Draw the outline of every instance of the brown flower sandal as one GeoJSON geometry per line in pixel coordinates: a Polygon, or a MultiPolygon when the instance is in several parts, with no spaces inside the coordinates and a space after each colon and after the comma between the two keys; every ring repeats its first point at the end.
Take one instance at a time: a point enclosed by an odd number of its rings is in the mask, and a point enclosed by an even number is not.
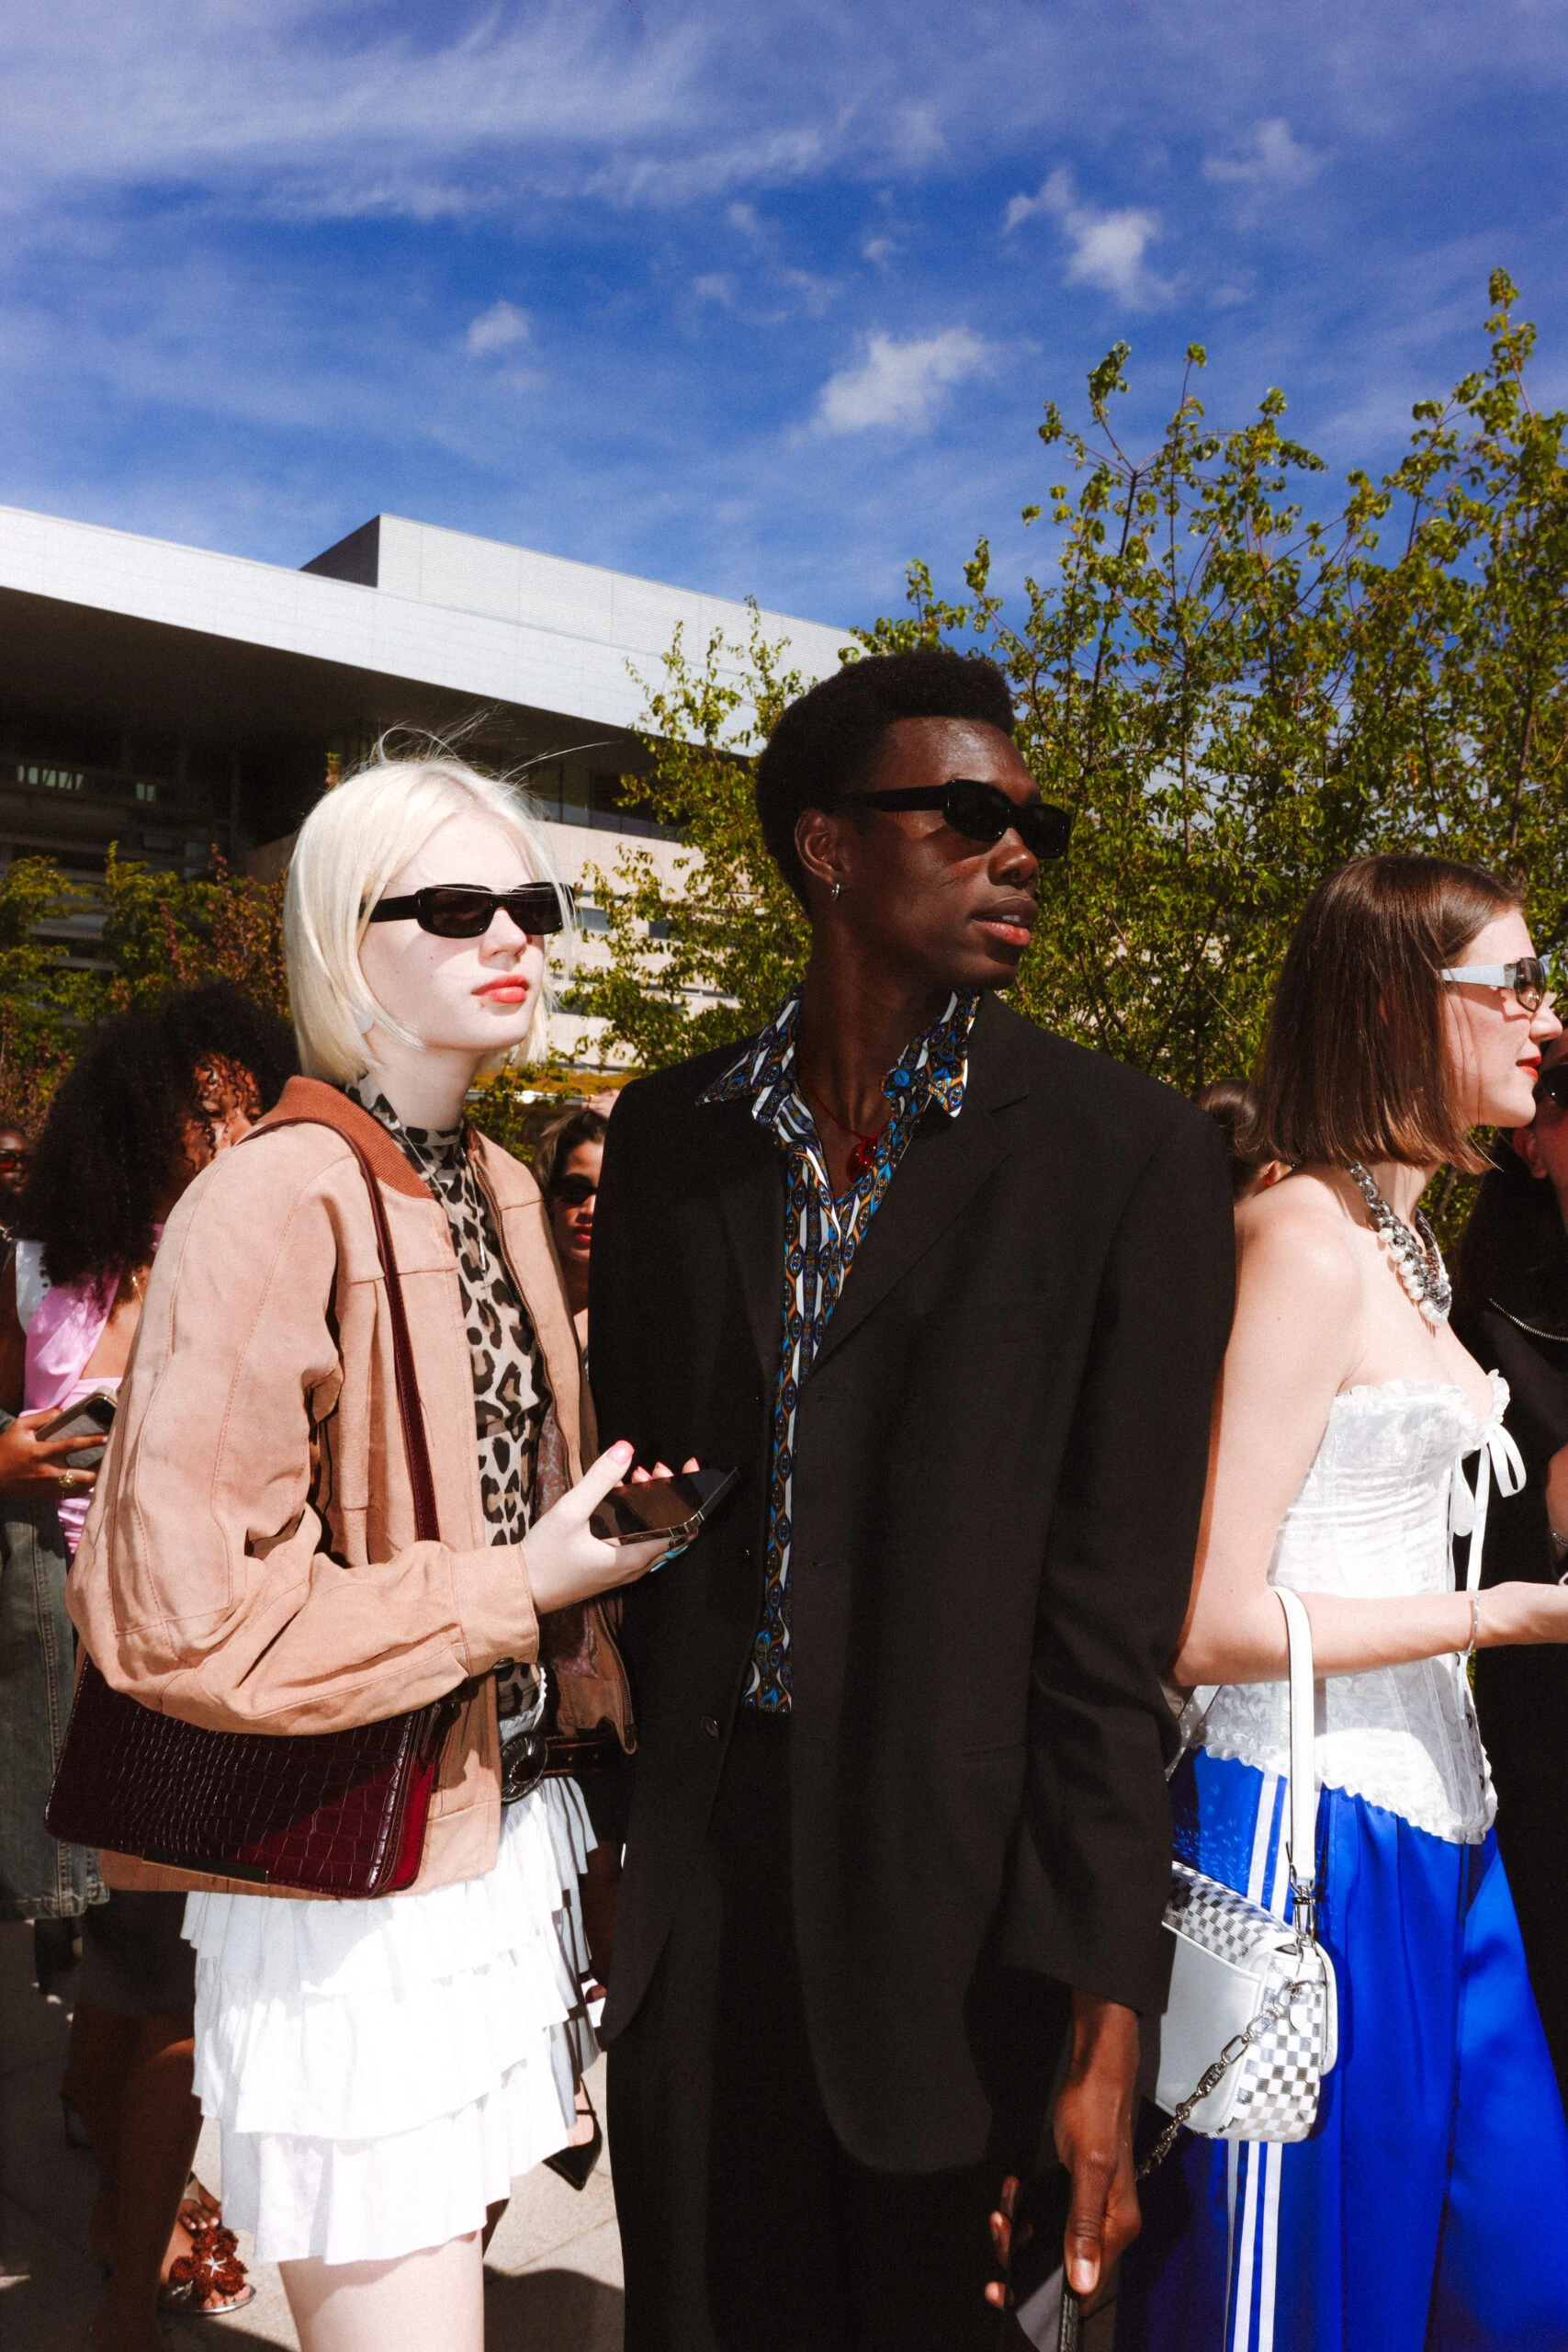
{"type": "Polygon", "coordinates": [[[173,2263],[167,2282],[160,2289],[159,2302],[162,2309],[184,2311],[194,2316],[217,2317],[241,2311],[254,2299],[255,2289],[249,2283],[243,2265],[238,2260],[236,2235],[219,2222],[209,2220],[186,2224],[191,2240],[191,2252],[173,2263]]]}

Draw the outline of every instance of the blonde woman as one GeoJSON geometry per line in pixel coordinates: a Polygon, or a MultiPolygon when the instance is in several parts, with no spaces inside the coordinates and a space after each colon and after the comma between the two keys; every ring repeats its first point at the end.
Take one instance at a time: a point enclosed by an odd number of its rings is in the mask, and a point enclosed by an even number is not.
{"type": "Polygon", "coordinates": [[[539,1192],[525,1169],[464,1126],[463,1100],[476,1075],[538,1040],[548,943],[570,946],[570,914],[540,833],[509,789],[453,761],[373,763],[322,799],[303,826],[289,875],[285,940],[302,1069],[268,1121],[192,1186],[171,1218],[153,1271],[113,1440],[72,1578],[71,1609],[93,1658],[118,1689],[197,1724],[283,1735],[332,1731],[413,1709],[477,1679],[444,1757],[418,1879],[410,1892],[367,1902],[303,1900],[109,1860],[120,1883],[190,1886],[185,1933],[197,1953],[197,2092],[221,2126],[226,2216],[280,2265],[304,2352],[478,2352],[482,2341],[481,2232],[515,2177],[560,2147],[573,2126],[575,2084],[594,2048],[581,2002],[576,1883],[593,1838],[570,1782],[539,1782],[538,1617],[640,1577],[658,1547],[609,1547],[589,1531],[590,1510],[630,1467],[630,1447],[614,1446],[584,1473],[592,1421],[539,1192]],[[416,1542],[371,1208],[355,1143],[374,1167],[400,1275],[435,1486],[440,1542],[416,1542]]]}

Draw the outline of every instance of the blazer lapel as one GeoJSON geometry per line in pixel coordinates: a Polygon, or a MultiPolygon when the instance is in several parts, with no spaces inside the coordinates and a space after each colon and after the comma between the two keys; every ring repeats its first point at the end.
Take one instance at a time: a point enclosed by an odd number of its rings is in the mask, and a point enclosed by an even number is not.
{"type": "Polygon", "coordinates": [[[1007,1123],[995,1114],[1028,1090],[1016,1080],[1005,1054],[995,1053],[983,1003],[972,1036],[964,1105],[955,1120],[941,1111],[929,1112],[919,1124],[858,1250],[813,1363],[814,1372],[852,1335],[954,1219],[1011,1146],[1007,1123]]]}
{"type": "Polygon", "coordinates": [[[706,1106],[701,1114],[724,1129],[716,1138],[714,1181],[728,1240],[735,1261],[752,1339],[761,1368],[771,1377],[778,1362],[784,1271],[784,1190],[782,1158],[773,1139],[753,1119],[750,1102],[706,1106]]]}

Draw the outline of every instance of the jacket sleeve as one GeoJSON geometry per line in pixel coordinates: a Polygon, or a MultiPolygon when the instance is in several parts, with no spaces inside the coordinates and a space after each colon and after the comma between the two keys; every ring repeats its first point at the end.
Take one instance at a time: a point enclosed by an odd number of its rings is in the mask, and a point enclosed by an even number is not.
{"type": "Polygon", "coordinates": [[[1160,1926],[1170,1878],[1171,1819],[1164,1770],[1174,1731],[1159,1680],[1175,1650],[1189,1599],[1205,1486],[1213,1396],[1229,1330],[1235,1287],[1234,1222],[1222,1145],[1210,1120],[1186,1114],[1145,1166],[1120,1222],[1103,1272],[1084,1379],[1073,1419],[1046,1549],[1032,1675],[1027,1793],[1003,1927],[1004,1957],[1067,1984],[1146,2012],[1163,2010],[1168,1984],[1168,1939],[1160,1926]]]}
{"type": "Polygon", "coordinates": [[[109,1445],[69,1584],[70,1611],[105,1679],[145,1704],[212,1729],[321,1732],[379,1720],[426,1703],[504,1658],[532,1658],[538,1635],[520,1546],[458,1552],[437,1541],[414,1542],[381,1562],[348,1566],[324,1550],[322,1521],[311,1500],[318,1425],[337,1406],[344,1383],[337,1316],[374,1312],[370,1283],[344,1298],[338,1280],[342,1208],[321,1171],[320,1146],[279,1139],[226,1154],[187,1191],[171,1218],[154,1266],[109,1445]]]}

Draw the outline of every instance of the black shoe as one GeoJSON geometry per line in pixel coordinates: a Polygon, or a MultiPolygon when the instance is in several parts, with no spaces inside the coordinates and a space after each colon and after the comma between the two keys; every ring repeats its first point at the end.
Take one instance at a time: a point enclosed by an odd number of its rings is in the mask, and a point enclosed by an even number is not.
{"type": "Polygon", "coordinates": [[[587,2112],[593,2117],[594,2130],[589,2142],[579,2143],[570,2143],[544,2160],[546,2166],[563,2179],[575,2190],[581,2192],[585,2188],[597,2165],[604,2147],[603,2131],[591,2099],[587,2112]]]}

